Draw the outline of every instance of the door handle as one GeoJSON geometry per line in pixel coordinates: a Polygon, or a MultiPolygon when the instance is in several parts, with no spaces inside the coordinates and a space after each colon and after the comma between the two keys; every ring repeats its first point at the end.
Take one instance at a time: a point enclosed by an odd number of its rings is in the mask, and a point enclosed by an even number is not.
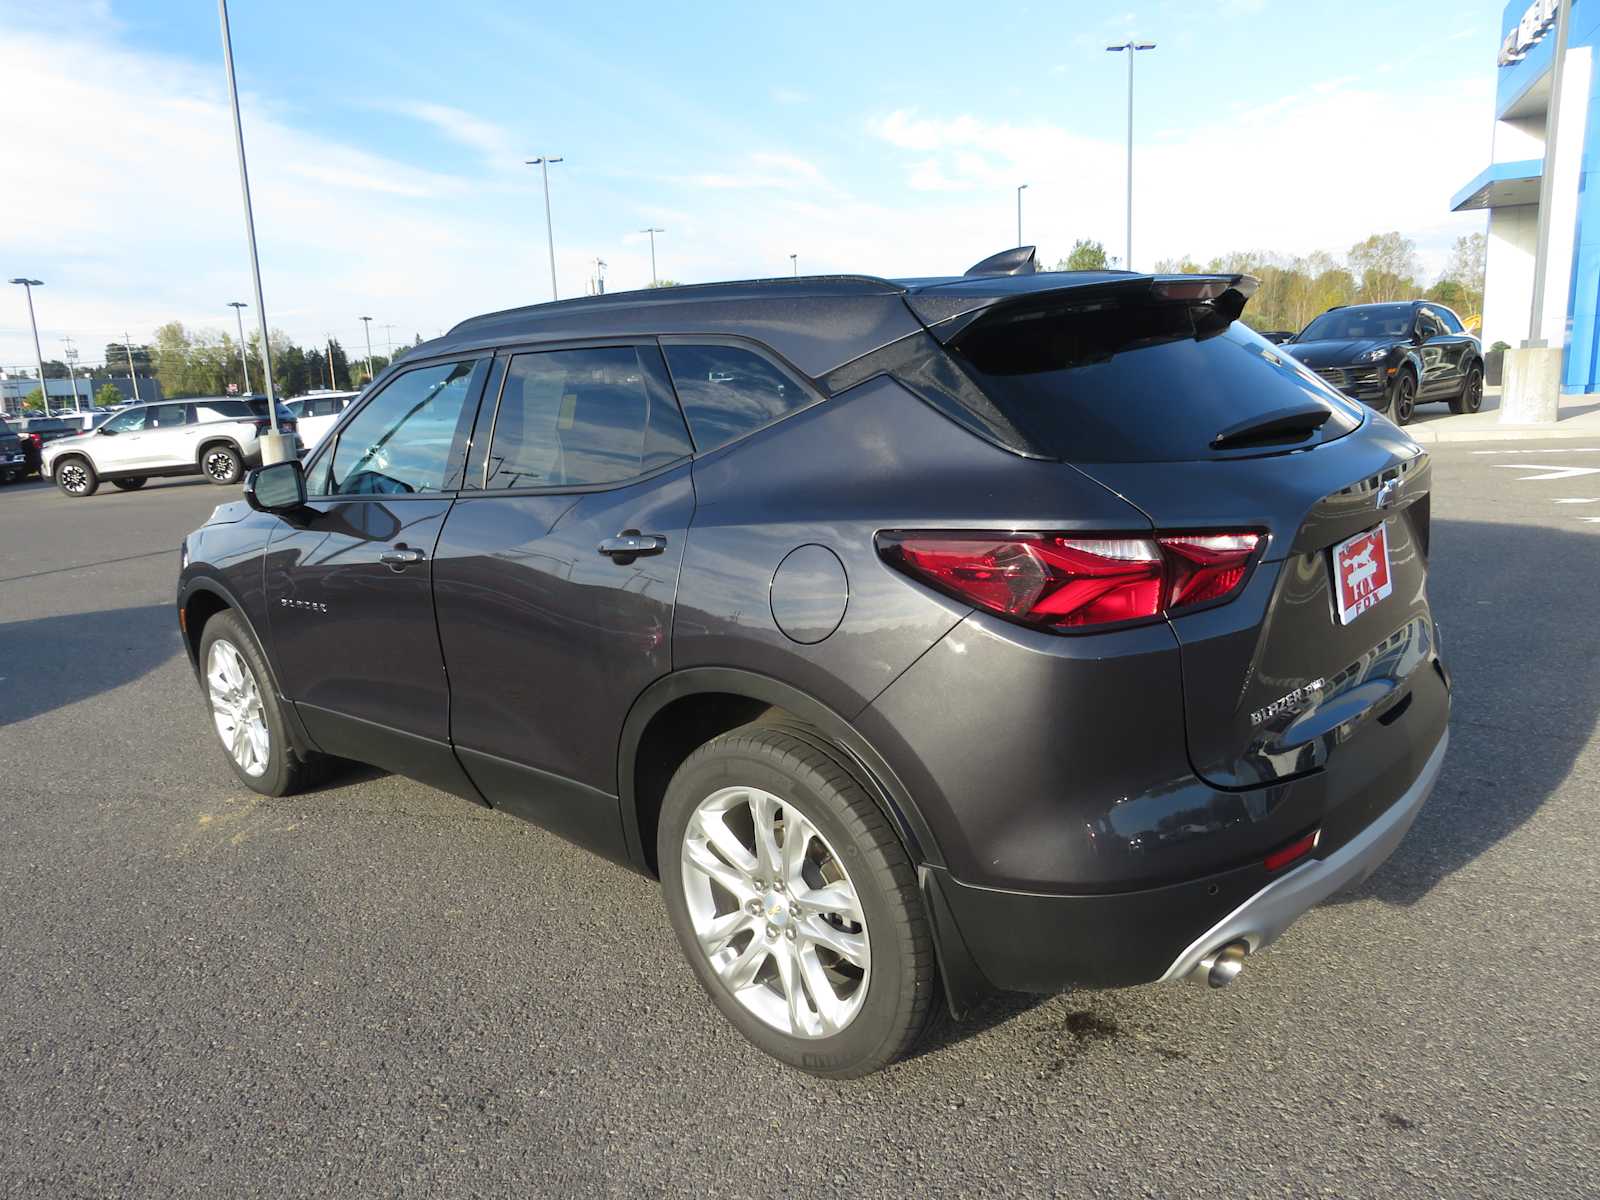
{"type": "Polygon", "coordinates": [[[615,562],[625,565],[638,557],[663,553],[667,545],[667,537],[654,534],[642,534],[637,530],[625,530],[617,536],[603,540],[598,547],[598,552],[612,558],[615,562]]]}
{"type": "Polygon", "coordinates": [[[393,568],[400,568],[423,561],[425,554],[421,549],[398,546],[380,553],[379,561],[393,568]]]}

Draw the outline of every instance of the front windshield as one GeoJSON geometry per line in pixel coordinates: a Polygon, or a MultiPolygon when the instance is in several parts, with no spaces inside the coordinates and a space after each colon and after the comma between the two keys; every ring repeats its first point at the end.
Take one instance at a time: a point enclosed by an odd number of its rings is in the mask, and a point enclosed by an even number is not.
{"type": "Polygon", "coordinates": [[[1412,307],[1408,304],[1381,304],[1355,307],[1330,311],[1314,319],[1295,340],[1301,342],[1332,340],[1399,338],[1410,336],[1412,321],[1412,307]]]}

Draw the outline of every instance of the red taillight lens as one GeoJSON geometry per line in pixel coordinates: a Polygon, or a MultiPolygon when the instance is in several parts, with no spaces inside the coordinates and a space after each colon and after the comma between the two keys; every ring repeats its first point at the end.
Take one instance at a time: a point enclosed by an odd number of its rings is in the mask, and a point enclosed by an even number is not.
{"type": "Polygon", "coordinates": [[[1320,828],[1305,835],[1267,856],[1263,864],[1269,872],[1279,870],[1303,858],[1315,849],[1320,839],[1320,828]]]}
{"type": "Polygon", "coordinates": [[[1254,533],[1172,535],[1155,538],[1075,537],[1035,534],[916,533],[880,534],[877,545],[885,560],[916,578],[976,606],[1026,624],[1061,629],[1077,629],[1156,619],[1168,611],[1226,599],[1241,587],[1260,537],[1254,533]]]}
{"type": "Polygon", "coordinates": [[[42,435],[35,433],[26,434],[27,439],[37,448],[42,447],[43,441],[42,435]]]}

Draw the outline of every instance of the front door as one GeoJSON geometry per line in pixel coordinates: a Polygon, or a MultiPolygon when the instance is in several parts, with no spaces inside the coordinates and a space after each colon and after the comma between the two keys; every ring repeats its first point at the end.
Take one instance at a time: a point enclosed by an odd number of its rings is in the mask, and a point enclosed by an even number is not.
{"type": "Polygon", "coordinates": [[[1440,316],[1427,307],[1418,310],[1415,338],[1419,341],[1424,370],[1419,396],[1429,399],[1443,399],[1454,395],[1461,389],[1464,377],[1463,363],[1470,339],[1462,335],[1454,335],[1449,332],[1440,316]]]}
{"type": "Polygon", "coordinates": [[[399,375],[368,400],[336,440],[313,459],[308,471],[308,503],[302,511],[282,517],[269,545],[264,574],[274,658],[282,687],[321,749],[421,778],[449,790],[471,794],[448,748],[449,697],[435,624],[431,588],[434,550],[459,483],[464,452],[488,359],[430,363],[399,375]]]}
{"type": "Polygon", "coordinates": [[[103,474],[127,470],[138,460],[141,453],[141,442],[144,437],[149,406],[137,406],[116,414],[105,422],[96,433],[91,451],[96,470],[103,474]]]}
{"type": "Polygon", "coordinates": [[[462,494],[446,520],[434,564],[435,603],[451,692],[451,733],[459,759],[485,797],[603,855],[625,858],[616,793],[617,746],[627,711],[644,688],[671,669],[671,629],[678,571],[694,506],[688,435],[657,347],[651,344],[553,350],[513,355],[505,369],[489,444],[475,453],[462,494]]]}

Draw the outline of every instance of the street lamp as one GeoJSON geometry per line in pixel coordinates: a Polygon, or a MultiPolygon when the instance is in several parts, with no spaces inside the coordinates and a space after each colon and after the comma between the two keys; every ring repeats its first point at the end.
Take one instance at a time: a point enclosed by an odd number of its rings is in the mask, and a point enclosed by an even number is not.
{"type": "Polygon", "coordinates": [[[1023,243],[1022,224],[1022,192],[1027,189],[1029,185],[1025,183],[1016,187],[1017,219],[1017,240],[1016,244],[1020,247],[1023,243]]]}
{"type": "Polygon", "coordinates": [[[43,281],[22,277],[9,279],[11,284],[24,286],[27,298],[27,304],[36,352],[36,359],[40,389],[45,411],[49,412],[49,406],[42,355],[39,342],[37,325],[31,298],[31,287],[36,286],[43,286],[43,281]]]}
{"type": "MultiPolygon", "coordinates": [[[[63,341],[64,347],[64,357],[68,369],[73,399],[73,410],[75,414],[81,412],[75,374],[75,365],[79,355],[70,337],[65,337],[63,341]]],[[[48,403],[46,407],[48,412],[48,403]]]]}
{"type": "Polygon", "coordinates": [[[139,387],[134,362],[131,355],[131,346],[128,333],[125,328],[124,337],[124,346],[129,368],[135,403],[140,403],[139,387]]]}
{"type": "Polygon", "coordinates": [[[1128,52],[1128,63],[1127,177],[1126,257],[1123,265],[1126,270],[1132,270],[1133,186],[1133,123],[1134,101],[1134,60],[1138,51],[1153,50],[1157,45],[1152,42],[1140,42],[1131,39],[1124,43],[1106,46],[1108,52],[1128,52]]]}
{"type": "Polygon", "coordinates": [[[229,306],[235,308],[239,337],[239,350],[243,372],[245,395],[250,394],[251,390],[242,321],[242,309],[248,306],[245,302],[228,302],[229,306]]]}
{"type": "Polygon", "coordinates": [[[797,258],[797,254],[792,252],[789,256],[791,260],[792,270],[792,274],[797,277],[798,273],[797,258]]]}
{"type": "Polygon", "coordinates": [[[372,382],[374,376],[370,332],[371,316],[363,316],[359,318],[364,324],[367,353],[368,383],[372,382]]]}
{"type": "Polygon", "coordinates": [[[553,241],[553,228],[551,218],[550,196],[548,178],[548,166],[565,160],[561,157],[540,156],[530,160],[525,160],[525,165],[537,165],[541,167],[546,212],[547,234],[553,300],[559,299],[557,287],[556,268],[553,241]]]}
{"type": "Polygon", "coordinates": [[[289,438],[279,431],[277,407],[270,354],[270,338],[261,283],[245,150],[237,91],[226,0],[218,0],[222,44],[234,128],[255,301],[262,340],[262,354],[270,433],[260,440],[262,464],[288,460],[294,456],[294,448],[289,438]]]}
{"type": "Polygon", "coordinates": [[[652,287],[656,287],[658,283],[657,278],[656,261],[654,235],[666,231],[662,228],[656,227],[651,227],[640,231],[649,234],[651,261],[652,287]]]}

